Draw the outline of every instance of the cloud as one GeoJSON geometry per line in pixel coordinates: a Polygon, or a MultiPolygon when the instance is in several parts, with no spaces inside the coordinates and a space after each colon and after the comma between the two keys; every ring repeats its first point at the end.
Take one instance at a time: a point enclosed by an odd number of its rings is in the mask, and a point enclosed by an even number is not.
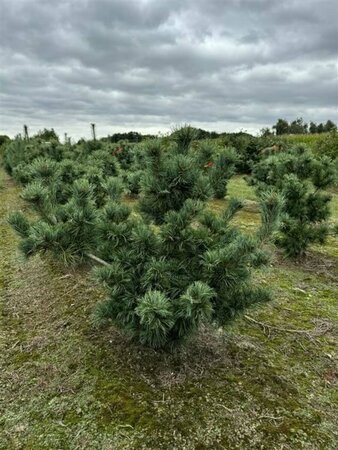
{"type": "Polygon", "coordinates": [[[89,122],[96,122],[99,134],[132,129],[149,132],[166,131],[174,124],[185,122],[211,129],[232,131],[242,128],[254,131],[274,123],[279,116],[291,120],[301,115],[306,120],[322,121],[336,118],[338,101],[337,52],[338,39],[337,28],[338,5],[336,0],[281,1],[271,0],[188,0],[184,1],[140,0],[58,0],[0,0],[0,56],[1,60],[0,83],[0,133],[17,134],[26,122],[33,132],[45,127],[53,127],[60,133],[67,132],[75,137],[90,135],[89,122]]]}

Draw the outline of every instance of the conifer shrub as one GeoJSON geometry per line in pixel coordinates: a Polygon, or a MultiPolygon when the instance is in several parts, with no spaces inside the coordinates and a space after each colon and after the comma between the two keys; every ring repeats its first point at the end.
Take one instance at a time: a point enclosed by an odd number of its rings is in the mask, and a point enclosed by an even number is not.
{"type": "MultiPolygon", "coordinates": [[[[267,301],[270,297],[269,292],[253,284],[251,279],[252,269],[268,262],[267,255],[261,248],[261,242],[258,238],[244,235],[231,225],[231,220],[241,207],[240,202],[233,200],[220,217],[206,210],[204,203],[197,200],[187,199],[179,211],[172,210],[167,212],[158,230],[146,222],[133,220],[129,215],[125,222],[116,221],[113,227],[111,220],[100,227],[116,231],[105,247],[105,259],[109,261],[109,266],[97,268],[95,272],[96,278],[107,286],[110,296],[96,308],[96,316],[101,321],[111,321],[127,331],[140,343],[156,348],[172,346],[182,342],[200,327],[202,323],[212,323],[222,326],[234,319],[239,313],[256,303],[267,301]]],[[[267,220],[273,223],[276,204],[271,208],[267,206],[272,215],[266,214],[267,220]]]]}
{"type": "Polygon", "coordinates": [[[59,155],[55,159],[55,151],[49,152],[50,147],[48,143],[42,143],[35,139],[26,140],[16,139],[5,155],[10,171],[17,181],[25,185],[21,195],[41,217],[37,220],[29,222],[19,212],[12,214],[8,219],[16,230],[23,230],[20,224],[25,223],[26,229],[25,234],[21,234],[22,240],[20,246],[24,254],[28,256],[40,251],[48,251],[61,260],[66,264],[76,264],[83,261],[91,251],[95,251],[98,245],[98,235],[97,231],[99,210],[105,207],[107,202],[119,200],[124,189],[122,182],[119,176],[119,165],[115,157],[109,154],[102,145],[95,142],[88,144],[84,142],[72,147],[69,143],[62,147],[61,153],[66,157],[59,159],[59,155]]]}
{"type": "Polygon", "coordinates": [[[204,172],[208,177],[213,196],[216,198],[220,199],[224,198],[227,192],[227,184],[231,177],[235,174],[238,161],[238,156],[234,148],[227,147],[221,147],[219,143],[215,142],[215,140],[207,139],[209,140],[200,141],[196,149],[193,153],[197,164],[204,172]]]}
{"type": "Polygon", "coordinates": [[[93,197],[93,190],[87,180],[79,179],[74,182],[69,200],[64,204],[55,203],[55,197],[51,196],[51,191],[37,181],[29,184],[23,192],[23,198],[29,202],[39,214],[40,218],[29,222],[21,212],[17,211],[9,215],[9,222],[22,238],[19,246],[25,256],[29,257],[36,253],[48,251],[68,266],[83,261],[86,256],[97,247],[97,211],[93,197]]]}
{"type": "Polygon", "coordinates": [[[269,292],[253,283],[251,278],[253,269],[267,263],[269,257],[261,246],[275,230],[280,213],[282,200],[278,194],[265,192],[262,201],[262,225],[257,236],[247,236],[231,225],[231,221],[243,204],[233,198],[220,217],[207,209],[205,191],[201,190],[199,195],[195,195],[195,184],[199,173],[191,159],[186,139],[183,139],[184,146],[166,154],[162,149],[159,141],[153,141],[148,145],[149,164],[145,174],[144,189],[141,194],[141,209],[144,219],[132,217],[128,209],[124,209],[122,221],[117,204],[112,205],[112,212],[101,216],[100,228],[103,232],[104,252],[100,254],[110,265],[95,269],[95,277],[107,286],[109,297],[97,307],[96,316],[100,321],[111,321],[125,330],[140,343],[156,348],[173,346],[183,341],[199,328],[202,323],[211,323],[222,326],[234,319],[236,315],[252,305],[270,299],[269,292]],[[170,204],[163,189],[169,191],[174,200],[170,204]],[[161,226],[153,226],[149,218],[156,224],[161,226]],[[192,179],[190,171],[195,175],[192,179]]]}
{"type": "Polygon", "coordinates": [[[193,142],[198,136],[198,131],[196,128],[186,125],[175,129],[170,138],[175,142],[177,150],[180,154],[187,154],[189,151],[193,142]]]}
{"type": "Polygon", "coordinates": [[[141,182],[143,175],[144,171],[142,170],[137,170],[130,172],[126,173],[124,182],[126,190],[126,193],[132,197],[134,197],[138,196],[141,190],[141,182]]]}
{"type": "Polygon", "coordinates": [[[234,149],[230,148],[224,148],[216,153],[213,159],[213,163],[209,170],[209,178],[214,194],[215,198],[220,199],[224,198],[227,192],[227,184],[230,178],[235,174],[236,170],[236,165],[238,158],[234,149]]]}
{"type": "Polygon", "coordinates": [[[309,246],[314,243],[324,243],[330,229],[328,221],[330,214],[329,204],[331,197],[325,190],[335,182],[337,172],[333,161],[326,157],[315,158],[310,150],[302,145],[298,145],[285,152],[267,157],[254,166],[252,181],[257,187],[259,192],[267,188],[272,188],[284,197],[284,212],[280,227],[280,232],[276,241],[285,251],[288,256],[296,257],[304,255],[309,246]]]}
{"type": "Polygon", "coordinates": [[[324,133],[323,135],[319,135],[318,139],[314,142],[314,152],[321,156],[327,156],[333,159],[338,159],[338,133],[337,129],[333,129],[328,133],[324,133]]]}
{"type": "Polygon", "coordinates": [[[3,159],[4,167],[9,175],[13,175],[13,170],[20,165],[24,165],[29,163],[34,160],[38,156],[42,154],[40,149],[33,145],[28,146],[26,141],[19,139],[15,139],[6,146],[3,159]]]}
{"type": "Polygon", "coordinates": [[[236,172],[243,174],[250,174],[252,170],[254,164],[259,160],[260,156],[261,143],[261,139],[253,136],[245,132],[240,132],[238,133],[231,133],[222,135],[221,141],[223,145],[235,149],[238,156],[236,164],[236,172]]]}
{"type": "Polygon", "coordinates": [[[214,157],[220,147],[214,140],[210,139],[206,139],[199,141],[194,151],[195,158],[197,163],[202,170],[208,169],[212,165],[214,157]]]}
{"type": "Polygon", "coordinates": [[[137,145],[126,140],[121,140],[116,144],[111,144],[111,154],[116,157],[122,170],[128,171],[132,169],[132,168],[135,163],[136,155],[136,151],[137,145]]]}

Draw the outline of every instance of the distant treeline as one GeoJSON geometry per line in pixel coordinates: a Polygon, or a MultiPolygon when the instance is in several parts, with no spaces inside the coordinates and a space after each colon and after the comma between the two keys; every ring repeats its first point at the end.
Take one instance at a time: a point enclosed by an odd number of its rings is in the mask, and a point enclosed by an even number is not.
{"type": "MultiPolygon", "coordinates": [[[[308,123],[304,122],[302,118],[298,118],[290,122],[284,119],[278,119],[276,123],[271,128],[263,128],[260,135],[264,136],[292,134],[315,134],[329,132],[337,129],[337,125],[333,121],[329,120],[325,123],[316,123],[312,122],[308,123]]],[[[122,140],[126,140],[130,142],[140,142],[143,140],[157,137],[154,135],[148,134],[144,135],[138,132],[131,131],[126,133],[116,133],[101,139],[102,141],[106,141],[116,143],[122,140]]],[[[209,131],[199,128],[195,128],[196,136],[197,140],[221,138],[227,136],[236,136],[249,135],[251,134],[243,131],[234,133],[209,131]]]]}
{"type": "Polygon", "coordinates": [[[137,143],[142,141],[143,140],[155,137],[154,135],[148,134],[144,135],[138,132],[134,131],[129,131],[131,132],[123,133],[114,133],[113,135],[109,135],[106,137],[101,139],[101,141],[105,141],[113,143],[117,143],[122,140],[126,140],[130,142],[137,143]]]}
{"type": "MultiPolygon", "coordinates": [[[[285,119],[279,118],[275,124],[270,128],[267,127],[260,130],[260,135],[263,137],[289,135],[320,134],[330,132],[337,129],[337,125],[332,120],[327,120],[326,123],[316,123],[311,121],[308,125],[301,117],[289,122],[285,119]]],[[[131,143],[138,143],[151,138],[156,138],[156,135],[148,134],[144,134],[134,131],[115,133],[97,140],[104,142],[117,143],[121,141],[127,141],[131,143]]],[[[195,132],[195,140],[211,139],[226,138],[227,142],[231,138],[237,138],[253,136],[249,133],[242,131],[233,133],[223,132],[209,131],[199,128],[194,128],[195,132]]],[[[53,128],[49,129],[45,129],[39,131],[33,136],[44,141],[60,141],[59,137],[53,128]]],[[[0,135],[0,146],[10,139],[7,135],[0,135]]],[[[24,130],[23,137],[28,138],[28,127],[24,124],[24,130]]],[[[68,138],[66,132],[65,134],[65,142],[68,138]]],[[[82,142],[85,139],[80,139],[78,143],[82,142]]]]}
{"type": "MultiPolygon", "coordinates": [[[[126,133],[116,133],[112,135],[109,135],[105,138],[103,138],[100,140],[109,142],[116,143],[122,140],[126,140],[130,142],[140,142],[146,139],[153,138],[157,137],[155,135],[147,134],[142,134],[138,132],[131,131],[126,133]]],[[[214,131],[207,131],[196,127],[196,139],[216,139],[227,133],[218,133],[214,131]]]]}
{"type": "Polygon", "coordinates": [[[316,134],[320,133],[329,132],[337,129],[337,125],[333,121],[329,120],[325,123],[316,123],[311,121],[309,124],[304,122],[303,118],[298,118],[290,122],[284,119],[279,118],[276,123],[272,127],[272,129],[264,128],[260,131],[263,136],[266,136],[274,134],[278,135],[293,134],[316,134]]]}

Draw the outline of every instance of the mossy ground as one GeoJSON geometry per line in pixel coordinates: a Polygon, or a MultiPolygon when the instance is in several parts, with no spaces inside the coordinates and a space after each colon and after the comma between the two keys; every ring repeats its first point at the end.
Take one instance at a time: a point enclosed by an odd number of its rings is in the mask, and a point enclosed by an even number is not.
{"type": "MultiPolygon", "coordinates": [[[[1,171],[0,215],[0,449],[199,449],[337,449],[338,387],[337,350],[337,258],[338,240],[332,237],[328,245],[312,250],[304,261],[291,263],[278,254],[271,266],[257,275],[260,282],[270,285],[274,293],[274,300],[249,312],[226,330],[203,330],[184,348],[171,354],[144,349],[132,343],[116,329],[96,330],[91,320],[91,309],[105,293],[91,281],[88,269],[66,271],[44,257],[34,257],[26,262],[17,251],[17,239],[6,222],[6,215],[14,208],[25,208],[19,197],[20,190],[1,171]]],[[[253,194],[241,178],[236,178],[229,187],[229,192],[249,200],[237,220],[248,231],[257,227],[258,217],[253,194]]],[[[212,202],[212,209],[222,208],[223,202],[212,202]]],[[[336,196],[333,213],[338,216],[336,196]]]]}

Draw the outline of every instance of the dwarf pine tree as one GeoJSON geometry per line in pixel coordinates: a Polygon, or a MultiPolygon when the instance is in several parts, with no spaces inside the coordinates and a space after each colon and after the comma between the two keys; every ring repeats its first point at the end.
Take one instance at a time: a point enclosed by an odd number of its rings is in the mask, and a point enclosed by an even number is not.
{"type": "Polygon", "coordinates": [[[101,321],[111,321],[127,331],[139,342],[155,348],[172,346],[183,341],[205,322],[224,325],[249,306],[270,299],[269,292],[253,284],[251,278],[253,269],[267,262],[267,254],[262,248],[262,243],[274,230],[280,214],[281,198],[276,193],[266,194],[262,202],[262,226],[256,236],[247,236],[231,225],[231,220],[242,207],[241,202],[233,199],[220,217],[205,208],[209,192],[208,180],[200,181],[201,175],[188,153],[187,139],[182,139],[182,147],[177,146],[174,153],[165,154],[159,141],[152,141],[148,147],[149,163],[143,185],[144,189],[141,194],[141,211],[146,220],[132,218],[129,210],[116,204],[110,205],[100,219],[101,238],[104,243],[101,254],[110,265],[97,268],[95,272],[98,280],[106,285],[109,291],[109,298],[98,306],[96,317],[101,321]],[[147,221],[150,217],[159,226],[155,227],[147,221]]]}
{"type": "Polygon", "coordinates": [[[194,153],[195,159],[198,165],[205,173],[208,177],[209,181],[214,197],[220,199],[224,198],[227,192],[227,184],[229,180],[236,172],[236,165],[238,162],[238,156],[233,148],[227,147],[223,148],[213,140],[209,139],[200,142],[195,152],[194,153]]]}
{"type": "Polygon", "coordinates": [[[202,170],[208,168],[212,165],[214,156],[216,154],[219,147],[214,140],[210,139],[206,139],[199,141],[197,147],[194,152],[196,161],[199,166],[202,170]]]}
{"type": "Polygon", "coordinates": [[[66,204],[55,203],[55,199],[51,193],[53,189],[47,189],[37,182],[30,183],[23,192],[23,198],[33,205],[40,214],[40,218],[29,222],[21,212],[14,212],[9,217],[9,222],[22,238],[19,246],[26,257],[30,256],[36,253],[49,251],[66,265],[73,264],[80,262],[92,251],[97,248],[97,212],[93,198],[93,191],[87,180],[79,179],[73,183],[71,194],[66,204]]]}
{"type": "MultiPolygon", "coordinates": [[[[97,317],[101,320],[109,320],[126,330],[141,343],[155,348],[171,346],[181,342],[197,329],[204,322],[224,325],[249,306],[269,299],[269,294],[266,290],[254,285],[251,280],[252,269],[267,262],[267,256],[261,248],[260,242],[257,238],[244,235],[231,225],[231,220],[242,205],[237,201],[233,200],[220,217],[206,210],[204,203],[197,200],[187,199],[179,211],[172,210],[167,212],[159,229],[142,221],[136,221],[129,216],[124,223],[116,216],[114,226],[106,217],[102,219],[101,226],[105,231],[114,229],[115,233],[105,247],[105,257],[110,265],[96,269],[96,277],[108,287],[109,293],[108,299],[97,307],[97,317]]],[[[275,204],[269,210],[274,216],[276,209],[275,204]]],[[[271,216],[267,220],[273,223],[276,218],[271,216]]]]}
{"type": "Polygon", "coordinates": [[[213,159],[213,163],[209,170],[209,178],[214,194],[215,198],[220,199],[224,198],[227,192],[227,184],[230,178],[234,175],[237,161],[238,159],[234,149],[228,148],[224,148],[216,153],[213,159]]]}
{"type": "Polygon", "coordinates": [[[55,157],[55,151],[49,152],[49,148],[35,140],[28,141],[23,148],[19,139],[18,144],[9,149],[7,157],[13,176],[25,185],[21,195],[23,199],[30,203],[39,215],[38,219],[28,221],[19,211],[10,215],[9,221],[19,233],[23,239],[20,244],[23,253],[28,256],[40,251],[48,251],[61,260],[66,264],[76,264],[87,258],[91,251],[95,251],[98,245],[98,217],[100,208],[104,207],[107,202],[119,199],[123,189],[120,179],[112,174],[117,175],[118,167],[117,161],[108,153],[94,145],[90,154],[87,147],[82,144],[72,151],[69,144],[62,147],[63,158],[55,157]],[[42,156],[43,151],[46,155],[42,156]]]}
{"type": "Polygon", "coordinates": [[[330,214],[329,204],[331,196],[323,190],[333,184],[336,177],[336,168],[332,161],[326,157],[316,159],[306,147],[299,145],[289,150],[262,160],[254,168],[252,182],[257,185],[259,191],[263,191],[266,187],[273,188],[284,197],[284,212],[279,235],[276,242],[284,249],[287,255],[295,257],[304,255],[310,244],[315,243],[324,243],[330,228],[328,222],[330,214]]]}

